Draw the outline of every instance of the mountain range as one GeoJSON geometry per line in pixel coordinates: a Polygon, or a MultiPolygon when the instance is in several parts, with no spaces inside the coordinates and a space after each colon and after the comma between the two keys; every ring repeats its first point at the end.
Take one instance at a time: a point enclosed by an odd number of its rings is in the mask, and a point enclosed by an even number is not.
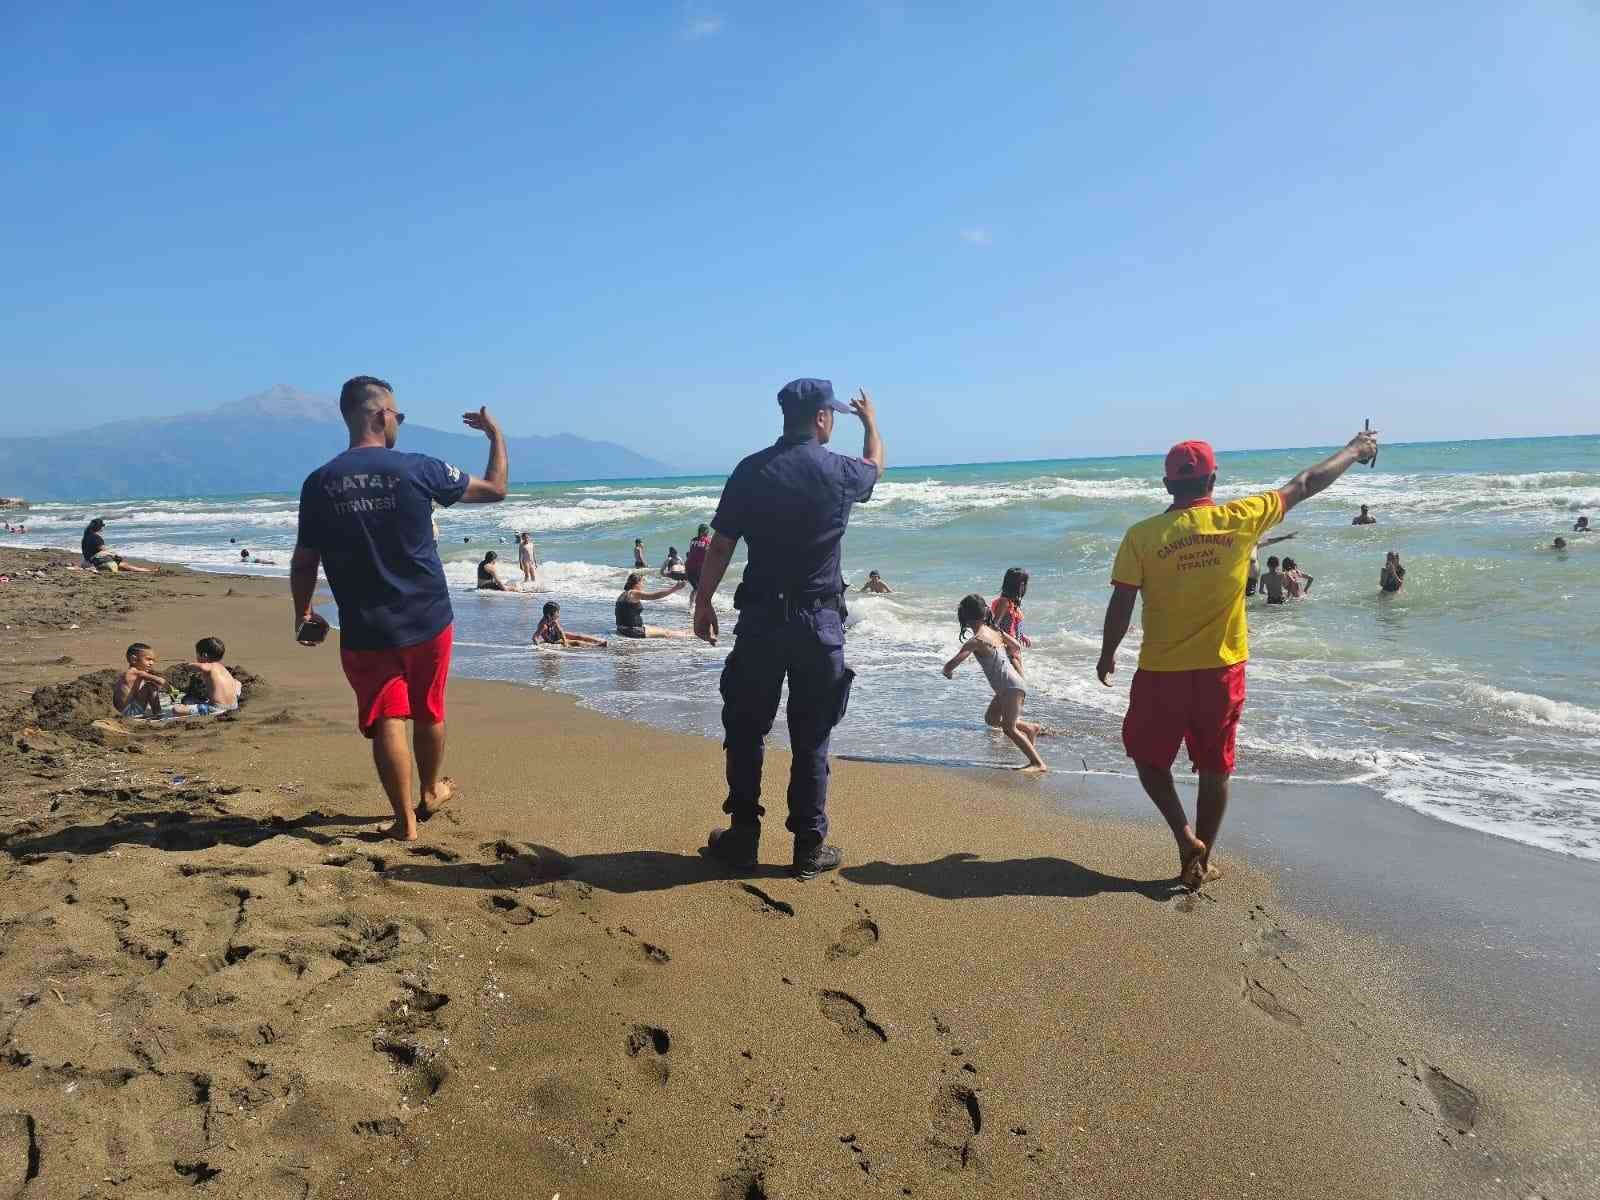
{"type": "MultiPolygon", "coordinates": [[[[76,432],[44,436],[0,438],[0,494],[22,496],[34,501],[296,491],[309,471],[342,449],[346,438],[335,400],[281,385],[210,410],[174,416],[123,420],[76,432]]],[[[617,444],[564,434],[507,438],[512,483],[582,479],[648,477],[672,474],[674,467],[617,444]]],[[[396,448],[437,456],[477,474],[485,467],[487,444],[481,434],[452,432],[407,423],[396,448]]]]}

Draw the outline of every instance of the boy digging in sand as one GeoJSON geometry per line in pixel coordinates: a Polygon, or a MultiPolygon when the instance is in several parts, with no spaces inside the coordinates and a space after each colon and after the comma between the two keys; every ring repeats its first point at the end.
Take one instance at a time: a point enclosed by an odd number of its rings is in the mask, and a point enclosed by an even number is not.
{"type": "Polygon", "coordinates": [[[174,706],[173,711],[178,716],[210,716],[237,710],[242,689],[238,681],[221,662],[226,652],[223,641],[213,636],[199,639],[195,646],[196,660],[190,664],[201,673],[204,679],[205,699],[197,704],[181,704],[174,706]]]}

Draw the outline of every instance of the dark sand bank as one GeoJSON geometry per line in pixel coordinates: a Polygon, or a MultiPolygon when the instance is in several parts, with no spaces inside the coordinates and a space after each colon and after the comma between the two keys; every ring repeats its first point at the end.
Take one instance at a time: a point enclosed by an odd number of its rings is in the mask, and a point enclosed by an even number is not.
{"type": "MultiPolygon", "coordinates": [[[[806,885],[779,872],[789,846],[773,821],[758,873],[729,879],[696,854],[721,799],[720,756],[712,743],[603,719],[562,698],[497,683],[452,685],[450,770],[465,790],[412,847],[373,838],[383,806],[333,650],[295,647],[282,588],[264,580],[171,576],[49,584],[103,589],[107,615],[71,631],[45,585],[0,593],[0,606],[32,605],[29,628],[6,630],[0,667],[0,1195],[137,1197],[202,1188],[222,1196],[749,1197],[1240,1197],[1593,1196],[1599,1134],[1591,1086],[1571,1062],[1534,1053],[1491,1011],[1445,1018],[1424,984],[1429,963],[1402,942],[1298,913],[1248,860],[1197,897],[1173,890],[1170,839],[1149,819],[1091,818],[1014,779],[848,762],[836,768],[833,811],[846,869],[806,885]],[[237,719],[155,728],[89,722],[95,679],[138,636],[170,661],[207,633],[259,681],[237,719]]],[[[1229,826],[1240,847],[1257,816],[1241,801],[1229,826]]],[[[769,792],[780,797],[787,755],[769,757],[769,792]]]]}

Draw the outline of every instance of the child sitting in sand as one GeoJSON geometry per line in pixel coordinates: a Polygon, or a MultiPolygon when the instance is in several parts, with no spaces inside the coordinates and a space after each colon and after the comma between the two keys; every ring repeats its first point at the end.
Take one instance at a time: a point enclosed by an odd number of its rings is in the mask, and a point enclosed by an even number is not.
{"type": "Polygon", "coordinates": [[[127,647],[126,654],[127,668],[115,683],[113,691],[113,706],[119,716],[131,718],[159,718],[161,714],[161,696],[169,689],[165,677],[153,672],[157,659],[148,643],[136,642],[127,647]]]}
{"type": "Polygon", "coordinates": [[[1042,733],[1040,726],[1020,720],[1026,692],[1022,676],[1012,657],[1020,654],[1020,643],[998,628],[989,606],[979,594],[970,594],[958,604],[958,620],[963,647],[943,667],[944,676],[951,678],[956,668],[970,655],[975,655],[995,693],[983,719],[988,726],[1001,728],[1026,756],[1029,770],[1045,771],[1046,765],[1036,750],[1033,739],[1042,733]]]}
{"type": "Polygon", "coordinates": [[[559,621],[560,605],[553,601],[544,603],[542,618],[535,630],[533,638],[534,644],[558,645],[564,647],[607,647],[607,640],[595,636],[569,633],[564,630],[559,621]]]}
{"type": "Polygon", "coordinates": [[[198,703],[181,703],[173,707],[173,713],[180,716],[210,716],[237,710],[242,689],[238,681],[221,662],[225,652],[224,642],[214,636],[199,639],[195,646],[196,660],[190,664],[201,673],[204,680],[204,698],[198,703]]]}

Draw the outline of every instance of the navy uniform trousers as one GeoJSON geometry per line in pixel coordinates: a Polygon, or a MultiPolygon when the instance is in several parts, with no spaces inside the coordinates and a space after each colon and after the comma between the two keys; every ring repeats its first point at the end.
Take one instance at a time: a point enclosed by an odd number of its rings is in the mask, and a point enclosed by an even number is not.
{"type": "Polygon", "coordinates": [[[787,721],[793,755],[788,794],[789,817],[785,825],[801,848],[823,843],[828,831],[826,800],[829,775],[828,749],[831,733],[846,712],[854,673],[844,663],[844,634],[842,613],[810,602],[785,609],[779,606],[751,606],[742,610],[735,631],[735,646],[726,659],[721,678],[728,798],[723,807],[735,828],[754,829],[766,810],[759,804],[765,741],[775,720],[785,676],[789,686],[787,721]]]}

